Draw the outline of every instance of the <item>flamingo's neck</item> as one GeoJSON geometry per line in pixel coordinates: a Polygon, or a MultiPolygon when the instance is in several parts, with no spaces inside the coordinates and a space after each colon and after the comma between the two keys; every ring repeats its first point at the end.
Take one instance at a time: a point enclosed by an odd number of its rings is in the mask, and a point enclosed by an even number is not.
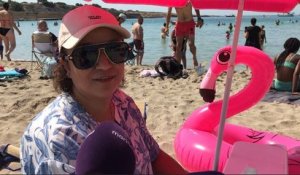
{"type": "MultiPolygon", "coordinates": [[[[248,66],[251,71],[251,77],[248,83],[245,87],[245,88],[241,90],[237,93],[230,97],[229,101],[227,117],[228,118],[245,110],[249,108],[254,105],[261,100],[268,91],[272,82],[274,75],[274,67],[273,62],[269,59],[265,59],[257,57],[253,57],[250,61],[250,59],[243,60],[242,59],[240,63],[242,63],[248,66]]],[[[220,103],[217,105],[222,105],[222,101],[216,103],[220,103]]]]}
{"type": "MultiPolygon", "coordinates": [[[[237,93],[229,98],[228,108],[226,118],[228,118],[249,108],[257,103],[264,95],[268,91],[273,79],[274,73],[274,66],[272,60],[266,55],[262,52],[247,48],[243,47],[243,53],[238,52],[236,62],[236,64],[245,64],[251,71],[251,78],[245,88],[241,90],[237,93]]],[[[211,103],[199,108],[192,113],[190,117],[195,119],[188,119],[184,125],[190,128],[196,128],[200,130],[211,131],[218,125],[220,117],[223,99],[215,102],[211,103]]]]}

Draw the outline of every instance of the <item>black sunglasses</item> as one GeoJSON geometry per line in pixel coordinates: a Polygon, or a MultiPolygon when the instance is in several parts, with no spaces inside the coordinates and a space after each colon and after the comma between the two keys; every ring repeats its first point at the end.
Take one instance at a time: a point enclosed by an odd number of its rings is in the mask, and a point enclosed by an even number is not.
{"type": "Polygon", "coordinates": [[[112,63],[117,64],[121,64],[131,59],[128,56],[131,51],[131,47],[125,42],[112,42],[108,43],[104,43],[92,45],[88,45],[80,46],[74,49],[70,55],[68,55],[69,59],[73,62],[74,66],[79,69],[87,69],[91,68],[96,65],[100,56],[100,52],[102,48],[103,49],[105,54],[112,63]]]}

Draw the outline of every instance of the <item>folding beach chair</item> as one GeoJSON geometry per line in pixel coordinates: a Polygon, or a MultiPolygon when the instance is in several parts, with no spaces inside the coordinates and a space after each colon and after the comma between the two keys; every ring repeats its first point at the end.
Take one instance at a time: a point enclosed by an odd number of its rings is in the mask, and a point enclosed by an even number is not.
{"type": "Polygon", "coordinates": [[[223,172],[225,174],[288,174],[288,155],[286,149],[282,145],[260,144],[245,142],[238,142],[233,145],[232,150],[226,163],[223,172]]]}
{"type": "MultiPolygon", "coordinates": [[[[56,52],[57,48],[54,46],[52,41],[51,34],[48,32],[34,32],[32,35],[32,63],[33,63],[34,58],[41,71],[42,77],[48,77],[48,78],[52,77],[52,72],[53,68],[57,62],[56,61],[56,52]]],[[[31,70],[32,68],[32,64],[31,65],[31,70]]]]}

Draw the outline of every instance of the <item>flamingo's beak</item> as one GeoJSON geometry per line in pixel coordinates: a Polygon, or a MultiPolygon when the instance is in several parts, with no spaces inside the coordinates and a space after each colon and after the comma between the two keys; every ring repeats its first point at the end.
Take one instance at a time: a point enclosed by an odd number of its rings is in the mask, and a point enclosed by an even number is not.
{"type": "Polygon", "coordinates": [[[210,103],[214,101],[215,97],[215,95],[216,91],[213,89],[200,89],[199,92],[205,102],[209,102],[210,103]]]}

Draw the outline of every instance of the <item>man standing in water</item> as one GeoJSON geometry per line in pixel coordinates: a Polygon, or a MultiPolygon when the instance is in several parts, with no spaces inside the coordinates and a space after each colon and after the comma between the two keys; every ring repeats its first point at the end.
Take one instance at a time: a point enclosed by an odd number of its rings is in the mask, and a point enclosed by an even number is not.
{"type": "Polygon", "coordinates": [[[143,32],[143,28],[142,26],[143,22],[143,18],[142,16],[138,16],[138,20],[137,21],[132,27],[133,40],[135,47],[137,51],[137,55],[136,57],[137,61],[137,65],[142,65],[142,61],[144,53],[144,49],[143,32]]]}
{"type": "Polygon", "coordinates": [[[260,43],[261,37],[261,29],[260,27],[256,25],[256,20],[257,22],[256,18],[251,18],[251,26],[248,26],[245,31],[244,33],[244,37],[246,38],[245,46],[249,46],[254,47],[258,49],[262,50],[261,47],[260,43]]]}
{"type": "Polygon", "coordinates": [[[11,61],[10,54],[12,53],[16,46],[16,42],[15,38],[14,29],[16,29],[19,34],[20,35],[21,35],[21,31],[19,29],[16,25],[12,14],[9,10],[8,12],[9,6],[9,4],[8,3],[4,3],[3,6],[4,9],[0,11],[0,33],[3,37],[5,48],[5,55],[8,61],[11,61]]]}
{"type": "MultiPolygon", "coordinates": [[[[184,38],[187,38],[190,50],[193,56],[193,62],[194,68],[198,68],[198,62],[196,56],[195,35],[195,26],[201,28],[203,24],[203,19],[201,18],[199,10],[195,9],[195,10],[197,17],[197,23],[195,23],[193,19],[192,8],[192,3],[188,2],[185,7],[179,8],[175,8],[177,15],[177,19],[175,28],[176,42],[177,40],[176,47],[175,57],[178,62],[181,63],[182,57],[182,49],[181,49],[183,44],[184,38]]],[[[166,19],[166,32],[168,32],[172,9],[172,7],[169,7],[166,19]]]]}

